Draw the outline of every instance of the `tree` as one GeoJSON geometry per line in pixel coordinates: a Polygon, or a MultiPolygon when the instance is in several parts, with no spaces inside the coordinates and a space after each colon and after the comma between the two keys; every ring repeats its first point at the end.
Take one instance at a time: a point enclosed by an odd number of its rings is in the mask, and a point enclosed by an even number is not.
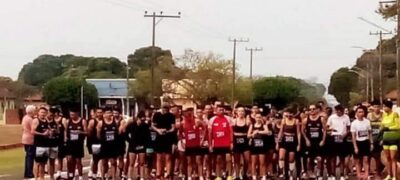
{"type": "Polygon", "coordinates": [[[0,76],[0,87],[5,88],[11,92],[16,98],[16,106],[19,107],[23,105],[23,102],[25,98],[38,92],[36,88],[25,84],[19,81],[13,81],[11,78],[7,77],[0,76]]]}
{"type": "Polygon", "coordinates": [[[255,101],[260,104],[264,104],[269,103],[277,107],[278,108],[282,108],[295,101],[300,95],[300,89],[297,85],[293,79],[287,77],[283,77],[277,76],[279,77],[265,77],[255,81],[254,84],[253,89],[255,96],[255,101]]]}
{"type": "Polygon", "coordinates": [[[184,55],[178,58],[176,63],[180,70],[179,73],[176,73],[170,76],[171,78],[164,84],[163,89],[164,91],[173,95],[177,95],[183,98],[192,100],[198,104],[202,104],[206,103],[211,99],[217,99],[228,102],[230,101],[230,97],[232,70],[232,62],[229,60],[224,60],[220,56],[213,53],[205,53],[197,52],[187,49],[184,55]]]}
{"type": "Polygon", "coordinates": [[[42,55],[37,58],[31,63],[24,65],[19,74],[19,80],[26,84],[39,87],[44,85],[46,82],[55,77],[77,77],[82,79],[91,78],[126,78],[126,65],[117,59],[112,57],[111,58],[97,57],[86,57],[70,55],[52,56],[54,55],[42,55]]]}
{"type": "Polygon", "coordinates": [[[86,83],[86,81],[76,78],[69,78],[59,77],[51,80],[44,86],[43,91],[43,97],[46,102],[50,105],[60,105],[64,111],[72,107],[80,107],[81,95],[81,88],[83,85],[84,93],[83,95],[84,99],[84,103],[88,105],[88,108],[95,107],[98,101],[98,94],[96,89],[94,85],[86,83]]]}
{"type": "Polygon", "coordinates": [[[154,51],[154,56],[155,60],[154,62],[157,67],[159,63],[167,61],[173,64],[172,55],[171,51],[169,50],[164,50],[159,47],[154,47],[154,49],[150,46],[151,47],[145,47],[138,49],[132,54],[128,55],[128,64],[131,69],[130,71],[131,75],[135,76],[137,72],[141,71],[142,70],[149,70],[151,67],[153,56],[153,49],[154,51]]]}
{"type": "Polygon", "coordinates": [[[349,68],[345,67],[343,67],[338,70],[332,74],[329,87],[328,88],[328,93],[333,95],[341,105],[347,106],[349,105],[350,97],[350,92],[351,92],[356,89],[358,81],[358,77],[356,73],[352,72],[349,68]]]}

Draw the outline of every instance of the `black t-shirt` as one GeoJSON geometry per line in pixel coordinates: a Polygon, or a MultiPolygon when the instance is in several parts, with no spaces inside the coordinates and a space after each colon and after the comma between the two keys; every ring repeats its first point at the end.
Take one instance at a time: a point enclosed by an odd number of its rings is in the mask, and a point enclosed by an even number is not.
{"type": "Polygon", "coordinates": [[[161,114],[163,113],[156,113],[153,118],[153,122],[157,128],[162,129],[170,130],[175,123],[175,116],[173,114],[169,113],[161,114]]]}
{"type": "Polygon", "coordinates": [[[150,128],[149,124],[143,122],[139,125],[135,123],[129,123],[126,129],[127,138],[128,142],[134,145],[145,145],[149,144],[150,138],[150,128]]]}

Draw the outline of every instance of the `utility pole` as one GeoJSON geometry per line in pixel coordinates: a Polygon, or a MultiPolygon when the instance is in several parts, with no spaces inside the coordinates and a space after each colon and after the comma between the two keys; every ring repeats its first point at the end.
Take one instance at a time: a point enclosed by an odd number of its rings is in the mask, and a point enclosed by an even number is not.
{"type": "Polygon", "coordinates": [[[151,14],[147,14],[147,11],[145,11],[145,13],[144,17],[151,17],[152,19],[152,49],[151,68],[151,97],[150,99],[151,105],[154,105],[154,75],[155,57],[155,28],[158,22],[156,24],[156,18],[161,18],[160,20],[164,18],[180,18],[182,13],[178,12],[178,15],[163,15],[163,14],[162,10],[158,15],[155,11],[151,14]]]}
{"type": "Polygon", "coordinates": [[[236,46],[238,42],[249,42],[249,41],[248,37],[247,39],[239,38],[241,39],[233,38],[234,39],[230,38],[229,37],[229,41],[234,43],[233,52],[233,58],[232,75],[232,95],[231,93],[232,98],[231,99],[231,103],[232,107],[234,106],[235,96],[235,87],[236,71],[236,46]]]}
{"type": "Polygon", "coordinates": [[[130,109],[129,94],[129,71],[130,69],[129,64],[127,61],[126,70],[126,79],[127,87],[126,91],[127,89],[126,96],[126,116],[129,117],[130,113],[130,109]]]}
{"type": "Polygon", "coordinates": [[[378,32],[374,33],[370,33],[370,35],[379,35],[379,68],[379,96],[380,104],[383,104],[383,77],[382,70],[383,52],[382,48],[383,40],[383,35],[388,35],[393,33],[389,32],[382,32],[382,30],[381,30],[378,32]]]}
{"type": "Polygon", "coordinates": [[[255,52],[264,50],[261,48],[257,48],[257,47],[255,48],[247,48],[244,50],[249,51],[250,51],[250,73],[251,89],[251,102],[253,105],[254,101],[253,103],[254,99],[253,86],[253,51],[255,52]]]}

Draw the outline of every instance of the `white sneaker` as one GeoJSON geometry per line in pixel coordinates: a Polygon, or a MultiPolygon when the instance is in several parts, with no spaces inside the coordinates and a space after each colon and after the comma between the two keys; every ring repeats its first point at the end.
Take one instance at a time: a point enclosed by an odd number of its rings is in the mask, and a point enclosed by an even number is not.
{"type": "Polygon", "coordinates": [[[340,180],[346,180],[346,179],[343,175],[342,177],[341,175],[340,180]]]}

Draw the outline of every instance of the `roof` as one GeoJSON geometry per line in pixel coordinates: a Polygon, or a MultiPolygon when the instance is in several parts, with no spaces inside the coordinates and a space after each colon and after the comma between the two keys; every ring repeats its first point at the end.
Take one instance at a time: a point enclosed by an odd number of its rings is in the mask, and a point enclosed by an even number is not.
{"type": "MultiPolygon", "coordinates": [[[[127,93],[127,80],[125,79],[86,79],[86,82],[93,84],[96,88],[98,92],[99,98],[125,98],[127,93]]],[[[134,83],[135,79],[131,79],[129,81],[134,83]]]]}
{"type": "Polygon", "coordinates": [[[29,102],[33,101],[37,101],[40,102],[44,100],[42,100],[43,96],[42,93],[38,93],[34,94],[25,98],[24,100],[27,101],[31,101],[29,102]]]}
{"type": "Polygon", "coordinates": [[[386,93],[385,97],[387,99],[397,99],[397,92],[399,91],[395,90],[390,91],[387,95],[386,93]]]}
{"type": "Polygon", "coordinates": [[[0,86],[0,97],[1,99],[6,98],[16,98],[15,94],[13,93],[8,89],[4,87],[1,88],[0,86]]]}

